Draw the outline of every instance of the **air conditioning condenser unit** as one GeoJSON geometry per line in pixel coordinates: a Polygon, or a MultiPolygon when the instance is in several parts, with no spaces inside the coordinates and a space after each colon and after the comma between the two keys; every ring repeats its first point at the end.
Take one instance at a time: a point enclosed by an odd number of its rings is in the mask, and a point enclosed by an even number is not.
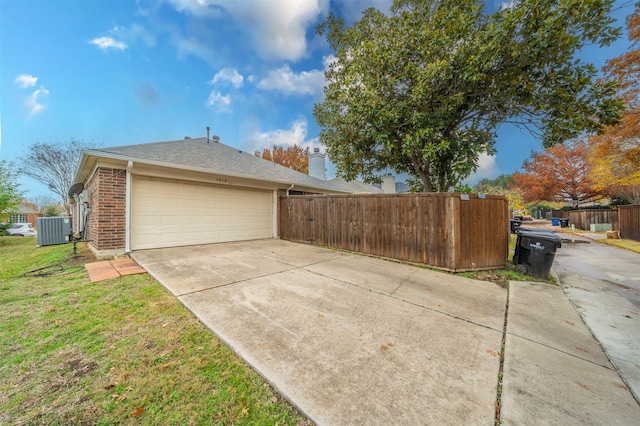
{"type": "Polygon", "coordinates": [[[43,217],[41,218],[37,218],[37,230],[38,246],[44,246],[69,243],[72,239],[72,226],[71,217],[43,217]]]}

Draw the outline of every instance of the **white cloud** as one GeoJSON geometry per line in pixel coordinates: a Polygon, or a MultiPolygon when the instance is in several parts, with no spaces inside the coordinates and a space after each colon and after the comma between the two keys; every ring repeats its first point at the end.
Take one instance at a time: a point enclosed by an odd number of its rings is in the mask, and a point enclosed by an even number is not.
{"type": "Polygon", "coordinates": [[[172,4],[177,11],[190,13],[196,16],[219,16],[223,13],[221,5],[218,5],[219,1],[213,0],[167,0],[167,2],[172,4]]]}
{"type": "Polygon", "coordinates": [[[129,44],[135,44],[139,38],[147,46],[152,47],[156,45],[156,36],[147,30],[140,24],[133,23],[130,27],[126,27],[118,26],[114,28],[109,32],[115,39],[124,40],[123,44],[127,45],[125,42],[129,44]]]}
{"type": "Polygon", "coordinates": [[[314,147],[320,147],[319,138],[314,138],[307,140],[307,124],[306,119],[302,118],[292,122],[290,129],[281,129],[265,132],[254,132],[248,139],[245,145],[248,145],[248,152],[252,152],[276,145],[291,146],[296,145],[303,148],[308,148],[312,151],[314,147]]]}
{"type": "Polygon", "coordinates": [[[27,97],[24,104],[28,111],[28,115],[31,117],[43,111],[46,107],[43,103],[43,98],[45,98],[49,95],[49,91],[43,86],[38,87],[32,94],[27,97]]]}
{"type": "MultiPolygon", "coordinates": [[[[258,83],[258,88],[266,90],[275,90],[283,92],[286,95],[294,94],[299,95],[310,95],[321,96],[325,83],[324,70],[318,70],[304,71],[297,73],[292,70],[288,64],[268,72],[267,76],[258,83]]],[[[335,59],[334,55],[331,55],[323,57],[323,62],[325,70],[335,59]]]]}
{"type": "Polygon", "coordinates": [[[486,178],[492,179],[498,176],[500,171],[497,165],[495,155],[489,155],[485,153],[481,153],[479,157],[478,164],[478,169],[462,182],[465,184],[474,185],[480,180],[486,178]]]}
{"type": "Polygon", "coordinates": [[[337,58],[332,54],[330,55],[324,56],[322,59],[323,65],[325,70],[329,68],[331,64],[335,63],[337,60],[337,58]]]}
{"type": "Polygon", "coordinates": [[[305,95],[312,95],[321,92],[324,84],[324,74],[322,70],[303,71],[299,73],[295,73],[288,64],[273,70],[269,71],[266,77],[258,83],[258,87],[265,90],[275,90],[283,92],[286,95],[294,94],[305,95]]]}
{"type": "Polygon", "coordinates": [[[104,36],[102,37],[98,37],[93,39],[88,42],[105,51],[109,49],[119,50],[124,51],[128,46],[123,42],[117,41],[111,37],[104,36]]]}
{"type": "MultiPolygon", "coordinates": [[[[224,68],[216,73],[212,79],[208,83],[217,87],[229,84],[236,89],[240,88],[242,86],[244,77],[233,68],[224,68]]],[[[232,113],[232,99],[231,94],[223,95],[219,90],[212,90],[209,95],[205,105],[210,108],[218,112],[225,113],[232,113]]]]}
{"type": "Polygon", "coordinates": [[[37,82],[38,78],[28,74],[22,74],[20,75],[19,75],[15,78],[14,83],[18,85],[18,87],[23,88],[34,87],[37,82]]]}
{"type": "Polygon", "coordinates": [[[219,92],[214,90],[210,92],[209,96],[205,104],[208,107],[218,112],[225,113],[231,113],[232,111],[231,107],[232,101],[230,95],[223,95],[219,92]]]}
{"type": "Polygon", "coordinates": [[[308,26],[314,24],[318,18],[329,10],[329,0],[273,0],[269,1],[259,0],[165,0],[173,5],[176,10],[197,16],[210,18],[217,17],[225,19],[229,15],[237,21],[245,30],[249,32],[254,40],[257,52],[263,57],[289,60],[294,61],[303,57],[307,49],[306,31],[308,26]]]}
{"type": "Polygon", "coordinates": [[[229,82],[236,89],[241,87],[244,79],[242,75],[238,73],[237,69],[231,68],[223,68],[217,73],[209,83],[214,84],[229,82]]]}
{"type": "Polygon", "coordinates": [[[210,64],[215,64],[215,52],[210,46],[195,37],[185,37],[176,30],[171,30],[171,43],[175,46],[177,53],[179,59],[183,59],[190,55],[198,57],[210,64]]]}

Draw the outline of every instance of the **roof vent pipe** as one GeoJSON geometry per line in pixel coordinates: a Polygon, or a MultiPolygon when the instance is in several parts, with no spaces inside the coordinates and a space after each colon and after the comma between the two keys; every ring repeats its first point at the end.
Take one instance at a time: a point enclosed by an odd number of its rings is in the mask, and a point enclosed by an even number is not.
{"type": "Polygon", "coordinates": [[[208,126],[206,126],[207,136],[207,144],[209,144],[209,139],[210,141],[209,137],[210,127],[208,126]]]}

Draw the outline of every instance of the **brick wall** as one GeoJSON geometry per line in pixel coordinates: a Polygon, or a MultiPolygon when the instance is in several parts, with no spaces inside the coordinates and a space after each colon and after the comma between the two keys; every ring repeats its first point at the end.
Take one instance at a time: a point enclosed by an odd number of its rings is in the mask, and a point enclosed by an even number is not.
{"type": "Polygon", "coordinates": [[[100,167],[85,187],[90,197],[89,201],[91,209],[87,223],[87,238],[94,249],[99,251],[110,250],[125,250],[126,202],[126,170],[100,167]]]}

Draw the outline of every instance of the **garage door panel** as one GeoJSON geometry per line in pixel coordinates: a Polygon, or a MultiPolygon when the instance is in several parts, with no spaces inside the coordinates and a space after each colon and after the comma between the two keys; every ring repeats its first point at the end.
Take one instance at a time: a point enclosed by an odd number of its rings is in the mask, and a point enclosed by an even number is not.
{"type": "Polygon", "coordinates": [[[161,244],[173,244],[173,242],[182,240],[181,239],[181,234],[178,232],[167,232],[160,235],[159,241],[161,244]]]}
{"type": "Polygon", "coordinates": [[[232,231],[228,230],[222,230],[219,232],[219,236],[218,238],[220,242],[225,242],[234,241],[233,235],[232,231]]]}
{"type": "Polygon", "coordinates": [[[133,250],[139,249],[266,238],[270,238],[273,234],[272,192],[248,189],[155,179],[137,176],[133,176],[132,201],[131,246],[133,250]]]}

